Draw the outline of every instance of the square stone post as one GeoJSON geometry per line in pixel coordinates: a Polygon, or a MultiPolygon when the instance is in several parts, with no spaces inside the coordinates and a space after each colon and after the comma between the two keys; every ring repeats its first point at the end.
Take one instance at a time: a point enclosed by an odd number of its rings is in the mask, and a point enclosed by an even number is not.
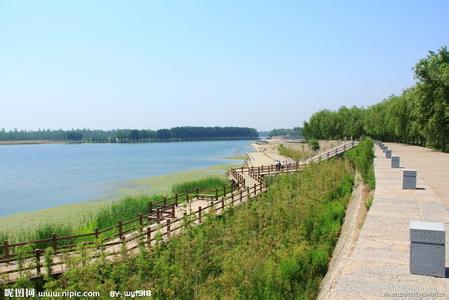
{"type": "Polygon", "coordinates": [[[391,156],[391,168],[399,168],[400,166],[400,157],[398,156],[391,156]]]}
{"type": "Polygon", "coordinates": [[[410,222],[410,273],[445,278],[445,229],[443,223],[419,222],[410,222]]]}
{"type": "Polygon", "coordinates": [[[385,156],[387,159],[391,158],[392,154],[392,150],[386,150],[385,152],[385,156]]]}
{"type": "Polygon", "coordinates": [[[403,181],[402,188],[405,189],[416,189],[416,183],[417,171],[412,169],[404,169],[403,172],[403,181]]]}

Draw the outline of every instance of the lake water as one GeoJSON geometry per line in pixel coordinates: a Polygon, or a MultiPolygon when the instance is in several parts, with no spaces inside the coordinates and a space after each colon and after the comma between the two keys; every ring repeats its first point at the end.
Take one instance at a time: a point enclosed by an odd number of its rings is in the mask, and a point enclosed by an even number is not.
{"type": "Polygon", "coordinates": [[[68,203],[79,202],[103,197],[114,190],[120,184],[130,180],[207,167],[220,164],[235,162],[225,158],[238,154],[244,154],[250,150],[250,141],[205,141],[198,142],[157,143],[145,144],[54,144],[32,145],[10,145],[0,146],[0,217],[23,211],[29,211],[46,208],[68,203]]]}

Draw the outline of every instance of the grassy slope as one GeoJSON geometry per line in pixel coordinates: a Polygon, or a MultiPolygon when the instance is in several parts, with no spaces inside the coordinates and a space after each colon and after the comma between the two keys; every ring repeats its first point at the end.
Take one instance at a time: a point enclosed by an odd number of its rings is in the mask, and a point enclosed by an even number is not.
{"type": "Polygon", "coordinates": [[[361,174],[364,182],[369,186],[371,190],[375,190],[375,178],[373,160],[374,162],[374,144],[371,138],[366,137],[361,140],[359,145],[355,148],[347,152],[345,155],[354,165],[361,174]]]}
{"type": "Polygon", "coordinates": [[[295,150],[285,146],[281,144],[278,148],[279,154],[293,159],[293,160],[298,161],[312,157],[315,153],[315,152],[309,150],[303,151],[295,150]]]}
{"type": "Polygon", "coordinates": [[[73,262],[74,266],[57,281],[47,283],[47,289],[99,290],[107,294],[109,290],[151,289],[156,298],[218,298],[222,297],[237,298],[245,297],[254,298],[314,298],[317,294],[320,282],[326,273],[328,261],[338,237],[345,211],[345,207],[352,190],[352,179],[353,171],[347,161],[334,160],[309,167],[299,174],[283,175],[274,180],[269,191],[251,203],[229,211],[220,217],[208,218],[203,226],[191,228],[186,234],[173,239],[169,243],[155,247],[149,253],[142,248],[141,255],[134,258],[124,258],[115,264],[101,260],[95,263],[78,261],[73,262]]]}

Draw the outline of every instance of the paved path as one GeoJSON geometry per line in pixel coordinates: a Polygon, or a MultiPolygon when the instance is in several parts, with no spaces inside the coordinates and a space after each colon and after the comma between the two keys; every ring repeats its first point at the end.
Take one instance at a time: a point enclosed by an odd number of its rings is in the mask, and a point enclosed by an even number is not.
{"type": "Polygon", "coordinates": [[[449,212],[449,153],[438,152],[428,148],[403,144],[393,143],[385,143],[389,148],[393,150],[393,154],[400,155],[402,161],[409,168],[417,169],[417,175],[427,182],[437,195],[443,202],[449,212]]]}
{"type": "MultiPolygon", "coordinates": [[[[429,221],[446,223],[446,232],[449,232],[449,214],[443,202],[422,177],[418,177],[418,190],[402,190],[402,169],[390,169],[390,160],[385,159],[381,150],[376,145],[375,171],[376,177],[376,188],[373,203],[361,231],[359,238],[353,251],[329,293],[323,293],[322,299],[378,299],[388,297],[399,300],[400,296],[394,297],[393,293],[441,293],[440,298],[430,297],[401,297],[401,299],[449,299],[449,278],[439,278],[409,274],[409,221],[429,221]]],[[[444,156],[436,155],[431,158],[433,165],[438,165],[438,160],[444,156]]],[[[401,148],[391,145],[392,151],[401,155],[401,148]]],[[[405,164],[407,157],[401,164],[401,166],[412,167],[405,164]]],[[[446,261],[449,262],[449,255],[447,246],[446,261]]],[[[425,174],[422,169],[418,168],[418,174],[425,174]]],[[[449,173],[448,168],[445,173],[449,173]]],[[[449,240],[448,235],[445,240],[449,240]]],[[[419,296],[424,294],[414,294],[419,296]]]]}

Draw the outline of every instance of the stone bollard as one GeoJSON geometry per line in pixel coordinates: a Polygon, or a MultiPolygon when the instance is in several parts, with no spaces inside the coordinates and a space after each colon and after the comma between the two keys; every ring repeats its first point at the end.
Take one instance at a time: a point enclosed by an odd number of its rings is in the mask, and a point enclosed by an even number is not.
{"type": "Polygon", "coordinates": [[[386,150],[385,152],[385,156],[387,159],[391,158],[392,154],[392,150],[386,150]]]}
{"type": "Polygon", "coordinates": [[[384,146],[383,150],[384,154],[388,149],[388,147],[386,146],[384,146]]]}
{"type": "Polygon", "coordinates": [[[445,278],[445,229],[443,223],[421,222],[410,222],[410,273],[415,274],[425,275],[445,278]]]}
{"type": "Polygon", "coordinates": [[[391,156],[391,168],[399,168],[400,166],[400,157],[398,156],[391,156]]]}
{"type": "Polygon", "coordinates": [[[405,189],[416,189],[416,180],[417,174],[416,170],[408,169],[404,169],[403,172],[403,181],[402,188],[405,189]]]}

